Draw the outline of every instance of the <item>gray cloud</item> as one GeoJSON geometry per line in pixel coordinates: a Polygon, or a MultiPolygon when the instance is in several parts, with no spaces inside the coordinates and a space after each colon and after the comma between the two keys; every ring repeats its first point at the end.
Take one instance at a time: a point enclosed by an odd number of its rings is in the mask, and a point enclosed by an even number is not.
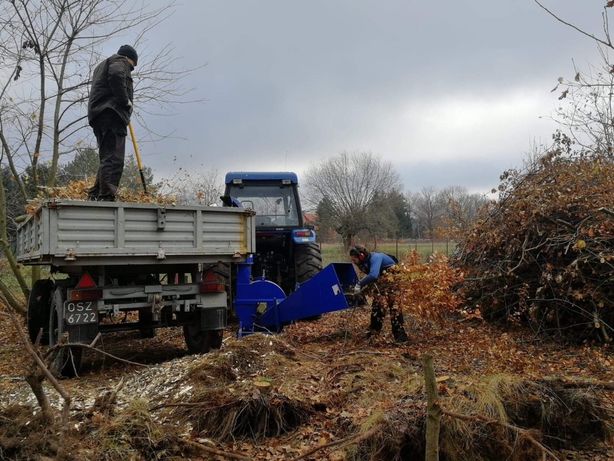
{"type": "MultiPolygon", "coordinates": [[[[415,184],[439,186],[458,184],[473,189],[490,189],[504,169],[518,164],[534,139],[547,141],[554,125],[538,118],[551,112],[557,100],[549,91],[560,74],[572,74],[572,57],[582,65],[597,56],[593,44],[550,18],[530,0],[503,2],[476,0],[470,2],[376,1],[212,1],[184,2],[145,44],[149,52],[171,40],[185,65],[208,64],[188,77],[196,98],[207,98],[205,103],[175,107],[171,116],[146,121],[157,131],[171,130],[179,137],[144,145],[144,156],[158,175],[170,175],[178,165],[198,169],[288,169],[302,171],[313,163],[343,150],[369,150],[396,164],[409,190],[415,184]]],[[[594,30],[599,30],[601,2],[591,0],[592,8],[574,1],[550,1],[562,14],[594,30]]]]}

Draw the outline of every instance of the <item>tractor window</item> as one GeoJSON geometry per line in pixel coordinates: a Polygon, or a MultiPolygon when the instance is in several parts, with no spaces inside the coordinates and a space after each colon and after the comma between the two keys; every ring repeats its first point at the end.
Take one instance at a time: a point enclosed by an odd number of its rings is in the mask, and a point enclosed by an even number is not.
{"type": "Polygon", "coordinates": [[[254,185],[235,186],[233,185],[228,193],[232,196],[240,201],[243,207],[253,209],[256,213],[256,225],[259,227],[269,227],[298,226],[299,224],[294,190],[292,186],[254,185]]]}

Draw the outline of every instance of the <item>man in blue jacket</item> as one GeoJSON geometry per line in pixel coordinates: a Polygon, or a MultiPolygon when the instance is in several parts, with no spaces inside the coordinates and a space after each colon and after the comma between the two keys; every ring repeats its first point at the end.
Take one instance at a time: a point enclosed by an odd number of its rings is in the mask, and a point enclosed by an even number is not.
{"type": "Polygon", "coordinates": [[[381,331],[387,309],[390,313],[391,325],[394,338],[396,342],[401,343],[407,342],[408,338],[403,326],[404,322],[402,312],[398,304],[395,284],[393,275],[398,271],[397,261],[385,253],[369,252],[365,247],[358,245],[350,249],[350,256],[353,263],[357,265],[362,272],[366,274],[359,282],[355,288],[358,293],[367,287],[373,297],[369,332],[369,336],[381,331]],[[386,274],[390,276],[381,277],[386,274]]]}
{"type": "Polygon", "coordinates": [[[133,80],[131,74],[138,61],[137,51],[129,45],[122,45],[117,53],[106,59],[95,68],[92,75],[88,107],[88,117],[89,123],[92,127],[98,143],[100,163],[95,184],[89,191],[88,198],[92,200],[114,201],[123,171],[127,130],[132,112],[133,94],[133,80]]]}

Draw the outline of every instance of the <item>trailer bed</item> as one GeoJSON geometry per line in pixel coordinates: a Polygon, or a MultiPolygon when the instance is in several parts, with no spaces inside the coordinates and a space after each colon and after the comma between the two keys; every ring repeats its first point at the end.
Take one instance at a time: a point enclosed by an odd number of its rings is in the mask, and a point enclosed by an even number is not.
{"type": "Polygon", "coordinates": [[[105,265],[146,265],[189,264],[215,262],[230,262],[244,260],[246,255],[255,251],[255,233],[254,212],[240,208],[196,206],[164,206],[153,204],[58,200],[51,200],[42,204],[35,214],[28,217],[17,229],[17,259],[21,264],[32,265],[41,264],[59,267],[105,265]]]}

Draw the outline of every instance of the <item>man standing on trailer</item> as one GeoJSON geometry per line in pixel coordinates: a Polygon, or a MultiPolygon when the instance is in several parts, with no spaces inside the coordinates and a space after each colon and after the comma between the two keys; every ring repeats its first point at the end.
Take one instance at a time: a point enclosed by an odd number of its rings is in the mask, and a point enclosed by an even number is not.
{"type": "Polygon", "coordinates": [[[96,137],[99,150],[100,163],[95,184],[88,192],[88,200],[114,201],[123,171],[127,130],[132,112],[133,98],[133,83],[131,72],[137,64],[138,58],[136,50],[128,45],[122,45],[116,53],[105,60],[95,68],[92,77],[88,107],[88,119],[96,137]]]}
{"type": "Polygon", "coordinates": [[[390,256],[384,253],[370,252],[363,246],[357,245],[350,249],[350,255],[352,262],[358,266],[361,271],[367,275],[360,280],[355,289],[357,293],[366,288],[373,298],[372,305],[371,318],[368,336],[381,332],[386,311],[389,311],[393,335],[396,343],[406,343],[408,338],[403,325],[404,321],[402,311],[398,304],[396,294],[397,288],[394,279],[394,274],[398,271],[397,262],[390,256]]]}

